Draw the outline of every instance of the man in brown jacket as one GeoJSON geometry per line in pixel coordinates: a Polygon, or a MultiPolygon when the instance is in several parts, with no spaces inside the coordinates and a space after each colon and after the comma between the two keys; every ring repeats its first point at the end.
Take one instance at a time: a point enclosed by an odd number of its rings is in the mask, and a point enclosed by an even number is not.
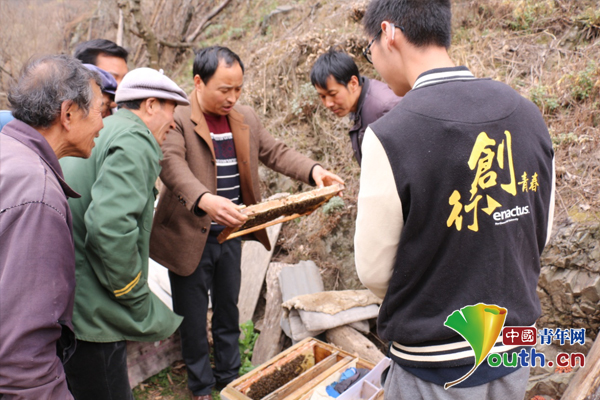
{"type": "MultiPolygon", "coordinates": [[[[241,93],[243,82],[243,64],[237,55],[227,48],[215,46],[201,50],[196,56],[193,68],[195,89],[190,96],[191,107],[178,107],[175,113],[176,129],[169,133],[163,145],[164,158],[160,177],[164,184],[152,228],[150,256],[169,269],[174,311],[185,317],[181,327],[182,351],[188,372],[188,385],[195,399],[213,399],[210,395],[213,386],[226,384],[237,378],[240,365],[238,343],[239,333],[237,304],[240,285],[241,239],[235,239],[219,244],[215,238],[226,227],[240,226],[248,217],[238,211],[241,204],[255,204],[261,200],[259,185],[258,166],[259,161],[274,170],[307,183],[320,186],[343,182],[339,177],[273,138],[262,126],[255,112],[248,106],[235,105],[241,93]],[[212,326],[215,369],[211,370],[206,332],[206,317],[210,289],[213,312],[212,326]]],[[[270,248],[266,231],[260,230],[245,238],[260,241],[266,248],[270,248]]]]}

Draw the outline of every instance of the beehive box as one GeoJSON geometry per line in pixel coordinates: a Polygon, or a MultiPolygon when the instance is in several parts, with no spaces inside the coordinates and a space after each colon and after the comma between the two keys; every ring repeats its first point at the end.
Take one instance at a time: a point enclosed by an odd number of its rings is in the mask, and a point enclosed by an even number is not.
{"type": "Polygon", "coordinates": [[[271,359],[247,374],[230,383],[221,393],[221,399],[226,400],[300,400],[309,399],[315,389],[320,385],[326,385],[335,381],[340,373],[351,367],[374,369],[374,364],[342,350],[313,338],[307,338],[271,359]]]}
{"type": "Polygon", "coordinates": [[[344,190],[344,186],[339,184],[335,184],[330,186],[292,195],[286,194],[282,197],[266,201],[243,208],[241,212],[248,216],[248,220],[240,227],[226,227],[217,238],[220,243],[233,238],[245,235],[270,226],[303,216],[308,215],[340,192],[344,190]]]}

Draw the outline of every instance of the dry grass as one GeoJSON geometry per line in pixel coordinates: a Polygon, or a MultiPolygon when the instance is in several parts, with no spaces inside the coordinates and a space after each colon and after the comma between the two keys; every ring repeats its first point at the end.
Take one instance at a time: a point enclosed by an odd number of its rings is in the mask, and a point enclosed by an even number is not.
{"type": "MultiPolygon", "coordinates": [[[[599,13],[594,1],[475,0],[454,2],[453,41],[450,54],[457,64],[467,65],[478,77],[490,77],[508,84],[537,104],[547,121],[555,146],[558,176],[556,222],[572,218],[582,223],[598,223],[600,219],[598,198],[600,172],[598,167],[600,110],[600,44],[599,13]]],[[[353,258],[331,249],[332,237],[343,236],[333,243],[352,253],[351,239],[354,217],[360,170],[353,159],[347,133],[349,121],[337,119],[321,106],[309,82],[308,74],[314,60],[331,46],[339,46],[354,57],[362,73],[370,77],[379,76],[359,55],[366,42],[360,23],[367,1],[341,4],[324,0],[318,8],[311,2],[299,2],[292,11],[272,17],[267,34],[263,36],[258,29],[247,31],[243,38],[226,43],[239,52],[247,65],[245,93],[241,101],[253,106],[263,114],[266,127],[276,136],[340,174],[346,181],[345,209],[342,214],[328,217],[318,213],[284,227],[279,256],[287,262],[310,258],[317,261],[326,276],[330,276],[328,286],[344,288],[358,283],[352,275],[353,258]]],[[[257,18],[250,9],[239,6],[236,11],[248,18],[257,18]]]]}

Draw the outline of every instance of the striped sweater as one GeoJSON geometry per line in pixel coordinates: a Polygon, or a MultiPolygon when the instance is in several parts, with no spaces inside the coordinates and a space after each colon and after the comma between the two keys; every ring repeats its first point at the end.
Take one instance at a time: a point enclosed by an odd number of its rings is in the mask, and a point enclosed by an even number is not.
{"type": "MultiPolygon", "coordinates": [[[[240,179],[238,167],[238,163],[232,133],[226,116],[214,116],[205,113],[204,116],[208,125],[213,143],[215,154],[217,170],[217,195],[227,198],[236,204],[241,204],[240,191],[240,179]]],[[[212,220],[211,225],[211,234],[219,234],[225,227],[218,224],[212,220]]]]}

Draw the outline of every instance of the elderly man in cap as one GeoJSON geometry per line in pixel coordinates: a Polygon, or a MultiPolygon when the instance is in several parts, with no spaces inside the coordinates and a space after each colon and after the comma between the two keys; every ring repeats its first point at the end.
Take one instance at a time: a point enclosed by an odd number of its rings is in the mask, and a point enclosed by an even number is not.
{"type": "Polygon", "coordinates": [[[101,78],[101,89],[103,98],[103,102],[101,110],[102,117],[105,118],[113,114],[112,110],[116,105],[114,102],[115,93],[118,85],[116,80],[111,74],[104,70],[92,64],[82,64],[87,68],[98,73],[101,78]]]}
{"type": "Polygon", "coordinates": [[[100,113],[101,97],[99,76],[84,68],[75,58],[60,55],[44,57],[31,61],[24,69],[16,84],[11,88],[8,97],[14,117],[0,132],[0,393],[1,399],[71,399],[62,365],[73,353],[75,341],[72,324],[73,300],[75,288],[75,263],[71,217],[67,197],[80,197],[65,183],[58,159],[66,156],[87,157],[91,154],[95,139],[103,125],[100,113]]]}
{"type": "Polygon", "coordinates": [[[66,159],[62,163],[66,179],[83,196],[72,203],[76,259],[76,273],[77,285],[73,320],[78,341],[78,346],[71,360],[65,366],[71,391],[76,399],[133,399],[128,378],[126,358],[126,341],[157,341],[169,337],[179,326],[181,319],[167,308],[150,290],[147,283],[148,274],[149,240],[156,190],[154,185],[160,171],[159,161],[162,157],[161,145],[167,132],[174,127],[173,113],[176,105],[189,105],[186,94],[171,80],[160,72],[147,68],[139,68],[128,73],[117,89],[116,100],[120,110],[104,120],[105,126],[96,144],[96,148],[89,160],[66,159]]]}

